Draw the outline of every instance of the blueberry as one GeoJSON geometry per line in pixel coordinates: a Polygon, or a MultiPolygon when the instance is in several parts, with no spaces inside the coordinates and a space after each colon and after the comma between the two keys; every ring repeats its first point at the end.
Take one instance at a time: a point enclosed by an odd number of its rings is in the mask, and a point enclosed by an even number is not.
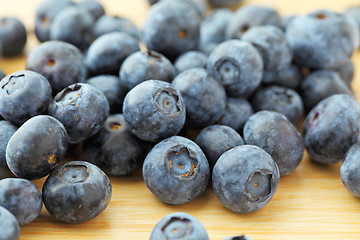
{"type": "Polygon", "coordinates": [[[212,169],[220,156],[225,152],[237,146],[245,144],[242,138],[235,130],[230,127],[222,125],[211,125],[201,130],[198,136],[196,137],[195,142],[203,151],[206,156],[210,166],[210,169],[212,169]]]}
{"type": "Polygon", "coordinates": [[[259,52],[262,57],[265,71],[277,71],[281,69],[285,68],[289,66],[292,60],[292,54],[291,50],[284,33],[281,29],[275,26],[257,26],[253,27],[244,33],[241,38],[243,40],[252,43],[259,52]]]}
{"type": "Polygon", "coordinates": [[[105,13],[104,7],[102,5],[99,1],[93,0],[83,0],[79,2],[78,1],[77,6],[84,9],[90,13],[93,17],[96,20],[103,16],[105,13]]]}
{"type": "Polygon", "coordinates": [[[360,177],[359,179],[360,173],[360,165],[359,161],[360,157],[360,143],[355,143],[354,145],[350,147],[345,156],[344,160],[341,165],[340,169],[340,173],[341,179],[346,189],[354,196],[358,198],[360,198],[360,177]]]}
{"type": "Polygon", "coordinates": [[[193,68],[206,68],[207,58],[207,56],[203,53],[199,51],[189,51],[180,55],[176,60],[174,64],[175,69],[176,67],[177,73],[180,73],[193,68]]]}
{"type": "Polygon", "coordinates": [[[72,161],[64,163],[56,168],[49,176],[44,183],[42,191],[44,204],[50,215],[60,221],[68,223],[79,223],[87,221],[95,217],[105,210],[110,201],[112,193],[112,187],[108,178],[101,170],[101,169],[90,163],[82,161],[72,161]]]}
{"type": "Polygon", "coordinates": [[[98,19],[93,27],[93,33],[95,37],[96,38],[107,33],[116,32],[123,32],[127,33],[133,37],[139,40],[140,34],[138,29],[129,19],[115,16],[114,17],[106,15],[104,15],[98,19]]]}
{"type": "Polygon", "coordinates": [[[3,70],[0,69],[0,80],[4,78],[6,75],[3,71],[3,70]]]}
{"type": "Polygon", "coordinates": [[[0,81],[0,115],[6,120],[19,125],[23,123],[31,117],[45,113],[52,98],[52,92],[51,87],[47,79],[43,76],[35,72],[26,70],[27,71],[19,71],[12,74],[8,75],[0,81]]]}
{"type": "Polygon", "coordinates": [[[240,133],[242,133],[243,127],[248,118],[253,114],[253,109],[251,105],[246,99],[240,98],[227,98],[226,107],[225,112],[217,122],[217,124],[225,125],[230,127],[234,129],[240,133]]]}
{"type": "Polygon", "coordinates": [[[75,5],[73,1],[71,0],[44,0],[40,2],[40,3],[37,7],[35,15],[35,33],[39,41],[42,42],[50,40],[50,30],[51,24],[56,15],[66,8],[75,5]]]}
{"type": "Polygon", "coordinates": [[[228,95],[228,96],[239,97],[246,97],[249,95],[260,85],[263,73],[263,62],[261,57],[257,50],[248,42],[237,40],[229,40],[218,45],[209,56],[207,64],[207,68],[224,87],[228,95]]]}
{"type": "Polygon", "coordinates": [[[284,31],[285,32],[287,27],[292,20],[297,16],[295,15],[285,15],[287,16],[282,16],[283,24],[283,28],[282,28],[284,31]]]}
{"type": "Polygon", "coordinates": [[[301,70],[297,65],[293,64],[290,65],[282,69],[280,69],[276,71],[265,71],[263,76],[262,83],[265,84],[276,85],[288,88],[297,89],[300,85],[303,79],[303,74],[301,70]]]}
{"type": "Polygon", "coordinates": [[[222,240],[252,240],[250,238],[244,235],[240,235],[242,236],[237,236],[229,237],[222,240]]]}
{"type": "Polygon", "coordinates": [[[210,174],[209,164],[205,156],[200,147],[190,140],[179,136],[173,136],[162,141],[154,146],[153,148],[146,157],[143,166],[143,174],[144,180],[147,186],[154,195],[162,201],[168,204],[183,204],[190,201],[206,190],[210,174]]]}
{"type": "Polygon", "coordinates": [[[360,6],[352,6],[354,7],[350,7],[347,9],[346,10],[344,14],[345,14],[345,16],[352,18],[356,21],[358,27],[359,33],[360,31],[360,6]]]}
{"type": "Polygon", "coordinates": [[[67,42],[72,44],[79,48],[82,51],[86,50],[90,45],[93,40],[92,27],[95,23],[93,16],[89,12],[82,8],[75,6],[69,6],[56,15],[51,23],[50,32],[50,40],[59,40],[67,42]]]}
{"type": "MultiPolygon", "coordinates": [[[[201,0],[182,0],[181,2],[188,4],[191,7],[200,15],[202,16],[206,10],[206,4],[201,0]]],[[[152,5],[159,2],[163,1],[165,0],[148,0],[148,2],[152,5]]],[[[169,2],[173,2],[178,0],[171,0],[173,1],[169,1],[169,2]]]]}
{"type": "Polygon", "coordinates": [[[360,106],[355,99],[348,95],[341,94],[337,94],[321,100],[310,112],[306,118],[303,127],[303,134],[306,149],[312,160],[325,164],[333,164],[343,160],[345,154],[350,147],[358,141],[359,137],[360,125],[359,121],[360,117],[360,106]]]}
{"type": "Polygon", "coordinates": [[[212,175],[212,184],[215,195],[219,198],[223,205],[232,211],[239,213],[249,213],[261,209],[271,200],[277,189],[280,177],[279,171],[278,167],[270,155],[259,147],[251,145],[241,145],[230,150],[221,155],[214,167],[212,175]]]}
{"type": "Polygon", "coordinates": [[[166,82],[157,80],[148,80],[139,84],[130,91],[125,97],[123,105],[123,112],[125,120],[132,133],[141,139],[147,141],[158,141],[177,134],[182,128],[185,122],[186,111],[183,99],[180,93],[174,89],[172,85],[166,82]]]}
{"type": "Polygon", "coordinates": [[[195,128],[200,128],[211,125],[218,121],[225,111],[226,101],[226,96],[224,88],[204,69],[194,68],[180,74],[174,79],[172,83],[175,89],[179,91],[183,97],[186,109],[187,126],[195,128]]]}
{"type": "Polygon", "coordinates": [[[29,180],[17,178],[7,178],[0,181],[0,206],[5,208],[15,216],[19,224],[23,225],[27,224],[31,222],[39,216],[42,208],[42,203],[41,194],[38,188],[31,182],[29,180]]]}
{"type": "Polygon", "coordinates": [[[255,145],[263,149],[272,156],[272,157],[277,164],[281,175],[287,175],[294,171],[302,159],[304,152],[304,140],[294,125],[290,123],[288,119],[283,115],[279,113],[270,111],[259,111],[250,117],[245,124],[244,129],[244,139],[246,144],[255,145]]]}
{"type": "Polygon", "coordinates": [[[13,175],[10,171],[6,162],[6,148],[9,141],[11,137],[16,131],[18,127],[5,120],[0,120],[0,179],[8,177],[13,176],[13,175]]]}
{"type": "Polygon", "coordinates": [[[354,78],[354,70],[355,72],[353,61],[352,63],[351,59],[347,59],[349,60],[342,65],[334,69],[333,70],[339,73],[339,74],[344,81],[349,85],[350,85],[354,78]]]}
{"type": "Polygon", "coordinates": [[[74,83],[84,82],[86,75],[86,67],[84,62],[84,58],[80,50],[71,44],[60,41],[48,41],[41,44],[31,51],[26,60],[26,68],[41,74],[47,78],[52,88],[54,95],[64,88],[74,83]]]}
{"type": "Polygon", "coordinates": [[[164,55],[171,60],[176,59],[181,54],[187,51],[197,49],[199,41],[199,33],[201,17],[192,6],[185,2],[176,0],[178,1],[162,1],[152,6],[149,11],[141,32],[141,38],[147,48],[158,52],[164,55]]]}
{"type": "Polygon", "coordinates": [[[289,24],[286,30],[286,35],[289,43],[294,55],[295,62],[302,66],[318,69],[327,68],[335,68],[347,62],[359,45],[359,31],[355,30],[356,24],[353,19],[347,18],[343,15],[327,10],[319,10],[309,14],[296,16],[289,24]]]}
{"type": "Polygon", "coordinates": [[[51,172],[64,157],[66,153],[68,145],[68,137],[64,126],[56,119],[50,116],[44,115],[40,115],[32,118],[25,122],[13,135],[10,139],[6,149],[6,162],[10,169],[16,176],[30,180],[42,178],[51,172]]]}
{"type": "Polygon", "coordinates": [[[57,94],[49,106],[49,114],[59,120],[65,127],[67,131],[69,139],[69,143],[79,143],[83,141],[87,138],[95,134],[99,131],[109,115],[109,104],[104,94],[99,90],[89,84],[81,83],[73,84],[67,87],[57,94]]]}
{"type": "Polygon", "coordinates": [[[127,92],[140,83],[144,82],[144,81],[153,79],[160,80],[168,82],[172,81],[175,75],[175,69],[171,62],[167,58],[161,54],[151,50],[147,50],[146,52],[139,51],[135,52],[125,59],[120,69],[119,75],[121,83],[125,86],[127,92]]]}
{"type": "Polygon", "coordinates": [[[218,44],[226,40],[226,28],[230,22],[233,16],[233,12],[229,9],[217,9],[212,11],[208,14],[205,17],[202,21],[200,27],[200,37],[199,48],[204,52],[209,54],[216,46],[218,44]]]}
{"type": "Polygon", "coordinates": [[[349,85],[340,77],[338,73],[328,70],[321,70],[319,71],[315,71],[313,72],[305,78],[301,85],[302,98],[306,107],[310,110],[319,102],[323,99],[332,95],[337,94],[345,94],[354,95],[349,85]]]}
{"type": "Polygon", "coordinates": [[[27,35],[26,30],[24,25],[21,21],[16,18],[12,17],[1,17],[0,20],[0,56],[11,57],[18,56],[16,55],[21,55],[27,40],[27,35]]]}
{"type": "Polygon", "coordinates": [[[228,8],[236,7],[237,5],[243,1],[244,0],[208,0],[211,5],[215,7],[230,7],[228,8]]]}
{"type": "Polygon", "coordinates": [[[111,32],[103,35],[96,39],[90,46],[86,56],[86,65],[89,71],[89,75],[98,75],[105,74],[118,75],[120,67],[126,57],[135,52],[140,50],[139,49],[138,41],[134,38],[128,34],[123,32],[111,32]]]}
{"type": "Polygon", "coordinates": [[[122,114],[118,114],[109,116],[100,132],[83,143],[83,156],[85,160],[98,166],[107,174],[118,176],[130,174],[139,169],[145,156],[143,156],[141,145],[143,143],[133,135],[127,126],[124,118],[122,114]]]}
{"type": "Polygon", "coordinates": [[[103,92],[109,103],[111,113],[118,113],[122,111],[122,106],[124,98],[127,92],[125,87],[123,86],[118,77],[111,75],[99,75],[94,77],[93,77],[86,80],[86,84],[87,83],[93,86],[99,90],[103,92]]]}
{"type": "Polygon", "coordinates": [[[1,234],[0,239],[3,240],[18,240],[20,235],[20,227],[14,215],[10,212],[4,208],[0,206],[0,230],[1,234]]]}
{"type": "Polygon", "coordinates": [[[295,125],[299,123],[303,116],[304,109],[301,97],[294,89],[287,88],[274,85],[258,89],[254,96],[252,100],[252,105],[255,111],[268,110],[275,111],[284,114],[289,120],[291,122],[295,125]]]}
{"type": "Polygon", "coordinates": [[[181,212],[176,212],[167,215],[160,220],[154,228],[150,237],[150,240],[176,240],[174,239],[183,240],[209,240],[206,230],[199,220],[189,214],[181,212]]]}
{"type": "Polygon", "coordinates": [[[227,28],[227,35],[226,33],[228,39],[240,39],[243,33],[244,33],[254,26],[273,25],[281,28],[283,25],[282,19],[278,12],[275,9],[268,7],[253,5],[247,5],[238,9],[235,13],[233,18],[227,28]]]}

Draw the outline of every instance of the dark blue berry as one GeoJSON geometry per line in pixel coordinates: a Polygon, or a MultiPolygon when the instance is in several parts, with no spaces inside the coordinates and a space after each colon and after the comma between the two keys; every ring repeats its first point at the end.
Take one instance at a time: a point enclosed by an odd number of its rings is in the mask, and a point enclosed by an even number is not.
{"type": "Polygon", "coordinates": [[[299,165],[304,153],[304,140],[294,125],[290,123],[286,117],[280,113],[269,111],[261,111],[252,115],[245,124],[243,134],[246,144],[255,145],[263,149],[272,156],[272,157],[277,164],[281,175],[287,175],[294,171],[297,166],[299,165]]]}
{"type": "Polygon", "coordinates": [[[50,31],[50,40],[59,40],[67,42],[72,44],[79,48],[81,51],[85,51],[90,45],[93,40],[92,28],[95,21],[92,15],[86,10],[82,8],[75,6],[69,6],[57,14],[53,20],[51,24],[50,31]]]}
{"type": "Polygon", "coordinates": [[[226,101],[226,96],[224,88],[204,69],[194,68],[186,71],[178,75],[177,76],[172,83],[175,89],[179,91],[183,97],[186,109],[186,116],[187,126],[195,128],[201,128],[213,124],[218,121],[225,111],[226,101]]]}
{"type": "Polygon", "coordinates": [[[310,112],[306,118],[303,127],[303,134],[306,149],[312,160],[325,164],[333,164],[343,160],[346,153],[350,147],[358,141],[360,132],[360,106],[355,99],[348,95],[342,94],[337,94],[324,99],[317,104],[310,112]]]}
{"type": "Polygon", "coordinates": [[[250,238],[244,235],[240,235],[242,236],[235,236],[222,239],[224,240],[252,240],[250,238]]]}
{"type": "Polygon", "coordinates": [[[101,129],[109,114],[109,104],[104,94],[99,90],[89,84],[81,83],[73,84],[67,87],[57,94],[49,106],[49,114],[59,120],[65,127],[67,131],[69,139],[69,143],[79,143],[83,141],[87,138],[94,135],[101,129]]]}
{"type": "Polygon", "coordinates": [[[206,230],[199,220],[189,214],[181,212],[176,212],[167,215],[160,220],[154,228],[150,237],[150,240],[176,240],[174,239],[183,240],[209,240],[206,230]]]}
{"type": "Polygon", "coordinates": [[[21,21],[16,18],[12,17],[1,17],[0,20],[0,56],[11,57],[21,55],[27,40],[27,35],[26,30],[24,25],[21,21]]]}
{"type": "Polygon", "coordinates": [[[195,142],[203,151],[206,156],[210,166],[210,169],[212,169],[220,156],[225,152],[237,146],[245,144],[242,138],[235,130],[230,127],[222,125],[211,125],[201,130],[198,136],[196,137],[195,142]]]}
{"type": "Polygon", "coordinates": [[[143,166],[143,174],[144,180],[147,186],[154,195],[162,201],[168,204],[183,204],[190,201],[205,191],[210,175],[210,171],[208,162],[200,147],[190,140],[179,136],[173,136],[162,141],[153,147],[145,159],[143,166]]]}
{"type": "Polygon", "coordinates": [[[51,24],[56,15],[66,8],[75,5],[75,3],[71,0],[44,0],[40,2],[40,3],[37,7],[35,15],[35,33],[39,41],[42,42],[50,40],[50,32],[51,24]]]}
{"type": "Polygon", "coordinates": [[[302,98],[305,105],[307,109],[311,110],[315,105],[323,99],[332,95],[337,94],[345,94],[354,95],[349,85],[341,78],[339,74],[333,71],[327,70],[321,70],[319,71],[315,71],[313,72],[305,78],[301,85],[302,98]]]}
{"type": "Polygon", "coordinates": [[[287,117],[292,123],[296,125],[302,118],[303,116],[304,109],[301,97],[295,90],[288,88],[273,85],[268,87],[260,88],[255,94],[252,100],[252,105],[255,111],[268,110],[275,111],[281,113],[287,117]]]}
{"type": "Polygon", "coordinates": [[[253,114],[253,109],[251,105],[246,99],[240,98],[230,98],[228,97],[227,99],[225,112],[217,122],[217,124],[225,125],[230,127],[234,129],[240,133],[242,133],[243,127],[248,118],[253,114]]]}
{"type": "Polygon", "coordinates": [[[354,7],[350,7],[344,12],[345,16],[352,18],[356,21],[359,32],[360,32],[360,6],[352,6],[354,7]]]}
{"type": "Polygon", "coordinates": [[[263,76],[262,83],[265,84],[276,85],[288,88],[297,89],[300,85],[303,79],[303,75],[300,68],[297,65],[293,64],[281,69],[280,69],[276,71],[265,71],[263,76]]]}
{"type": "Polygon", "coordinates": [[[18,240],[20,236],[20,227],[18,222],[14,215],[10,212],[4,208],[0,206],[0,230],[1,234],[0,239],[3,240],[18,240]]]}
{"type": "Polygon", "coordinates": [[[113,33],[108,33],[101,36],[94,41],[89,48],[86,57],[86,65],[89,71],[89,75],[98,75],[105,74],[118,75],[120,67],[126,57],[135,52],[139,50],[139,45],[137,40],[130,35],[126,33],[122,32],[111,32],[113,33]]]}
{"type": "Polygon", "coordinates": [[[132,54],[126,58],[121,67],[119,73],[120,81],[125,87],[127,91],[129,91],[138,84],[150,79],[160,80],[168,82],[171,82],[175,76],[176,72],[174,67],[170,61],[166,57],[161,54],[151,50],[147,50],[146,52],[138,51],[132,54]]]}
{"type": "Polygon", "coordinates": [[[211,5],[215,7],[229,7],[227,8],[235,7],[244,0],[208,0],[211,5]]]}
{"type": "Polygon", "coordinates": [[[93,27],[93,33],[95,38],[96,38],[107,33],[116,32],[123,32],[127,33],[133,37],[139,40],[140,34],[138,29],[129,19],[121,17],[104,15],[98,19],[93,27]]]}
{"type": "Polygon", "coordinates": [[[250,42],[259,52],[262,57],[265,71],[277,71],[285,68],[289,66],[292,60],[292,54],[291,50],[284,33],[281,29],[275,26],[257,26],[253,27],[244,33],[241,38],[242,40],[250,42]]]}
{"type": "Polygon", "coordinates": [[[103,16],[105,13],[104,7],[102,5],[99,1],[93,0],[83,0],[79,2],[77,2],[77,6],[84,9],[90,13],[93,17],[96,20],[103,16]]]}
{"type": "Polygon", "coordinates": [[[3,118],[15,124],[21,124],[30,118],[34,116],[46,113],[48,106],[52,99],[52,92],[51,87],[47,79],[43,76],[35,72],[26,70],[27,71],[19,71],[12,74],[8,75],[0,81],[0,113],[3,118]]]}
{"type": "Polygon", "coordinates": [[[12,172],[18,177],[25,178],[30,180],[42,178],[50,173],[64,157],[66,153],[68,145],[68,137],[64,126],[56,119],[50,116],[44,115],[40,115],[32,118],[25,122],[14,134],[10,139],[6,149],[6,158],[7,164],[12,172]]]}
{"type": "Polygon", "coordinates": [[[84,62],[84,58],[80,50],[71,44],[60,41],[48,41],[41,44],[31,51],[26,61],[26,68],[41,74],[48,79],[53,91],[54,95],[69,85],[85,81],[86,75],[86,67],[84,62]]]}
{"type": "Polygon", "coordinates": [[[38,188],[31,182],[29,180],[17,178],[7,178],[0,181],[0,206],[4,207],[15,216],[17,220],[20,225],[24,225],[30,223],[40,215],[42,207],[42,201],[41,194],[38,188]]]}
{"type": "Polygon", "coordinates": [[[358,198],[360,198],[360,161],[359,163],[360,157],[360,143],[357,143],[350,147],[345,156],[344,160],[341,165],[340,169],[340,173],[341,179],[346,189],[353,195],[358,198]]]}
{"type": "Polygon", "coordinates": [[[124,98],[127,92],[125,87],[122,84],[117,76],[109,75],[100,75],[93,77],[86,80],[86,84],[87,83],[93,86],[99,90],[103,92],[109,103],[110,111],[112,113],[120,113],[122,110],[122,106],[124,98]]]}
{"type": "Polygon", "coordinates": [[[223,85],[228,95],[235,97],[246,97],[249,95],[260,85],[263,74],[263,61],[258,51],[248,42],[237,40],[229,40],[218,45],[213,51],[208,58],[207,69],[216,77],[217,81],[223,85]]]}
{"type": "Polygon", "coordinates": [[[112,193],[112,187],[108,178],[98,167],[90,163],[82,161],[73,161],[64,163],[56,168],[49,176],[44,183],[42,191],[44,204],[50,215],[60,221],[68,223],[79,223],[87,221],[95,217],[105,210],[110,201],[112,193]]]}
{"type": "Polygon", "coordinates": [[[123,112],[125,120],[132,133],[141,139],[147,141],[158,141],[177,134],[182,128],[185,122],[186,111],[184,101],[180,93],[170,84],[166,82],[157,80],[147,80],[134,87],[125,97],[123,105],[123,112]]]}
{"type": "Polygon", "coordinates": [[[212,186],[215,194],[219,199],[223,205],[232,211],[239,213],[249,213],[263,208],[273,197],[277,189],[280,177],[278,166],[269,154],[259,147],[251,145],[241,145],[226,152],[220,157],[214,167],[212,175],[212,186]]]}
{"type": "Polygon", "coordinates": [[[141,40],[143,41],[147,48],[158,52],[164,55],[171,60],[176,59],[181,54],[187,51],[197,49],[199,41],[200,31],[199,32],[201,18],[198,12],[194,8],[194,7],[183,1],[161,1],[150,8],[141,32],[141,40]]]}
{"type": "Polygon", "coordinates": [[[13,176],[8,167],[6,160],[6,148],[9,141],[11,137],[16,131],[19,128],[7,121],[1,120],[0,123],[0,179],[8,177],[13,176]]]}
{"type": "Polygon", "coordinates": [[[238,9],[235,13],[233,18],[227,28],[227,39],[240,39],[243,34],[251,28],[255,26],[272,25],[282,28],[283,24],[282,19],[278,12],[275,9],[268,7],[253,5],[247,5],[238,9]]]}
{"type": "Polygon", "coordinates": [[[347,59],[349,60],[342,65],[334,69],[332,69],[336,72],[338,72],[342,79],[349,85],[350,85],[354,78],[355,71],[354,66],[354,65],[351,59],[347,59]]]}
{"type": "Polygon", "coordinates": [[[286,29],[286,35],[289,43],[294,55],[295,62],[302,66],[318,69],[327,68],[336,68],[347,62],[359,45],[359,32],[353,19],[347,18],[343,15],[327,10],[319,10],[309,14],[296,16],[289,24],[286,29]]]}
{"type": "Polygon", "coordinates": [[[141,146],[142,142],[133,135],[127,126],[124,118],[122,114],[118,114],[109,116],[100,132],[83,143],[83,156],[85,160],[98,166],[107,174],[118,176],[130,174],[139,169],[145,156],[142,151],[143,150],[141,146]]]}
{"type": "Polygon", "coordinates": [[[210,54],[213,49],[220,43],[226,40],[226,29],[230,22],[233,16],[233,12],[229,9],[215,9],[205,16],[201,23],[200,28],[200,38],[199,47],[204,53],[210,54]]]}
{"type": "Polygon", "coordinates": [[[176,60],[174,64],[175,69],[176,67],[177,73],[180,73],[193,68],[206,68],[207,58],[207,56],[203,53],[199,51],[189,51],[180,55],[176,60]]]}

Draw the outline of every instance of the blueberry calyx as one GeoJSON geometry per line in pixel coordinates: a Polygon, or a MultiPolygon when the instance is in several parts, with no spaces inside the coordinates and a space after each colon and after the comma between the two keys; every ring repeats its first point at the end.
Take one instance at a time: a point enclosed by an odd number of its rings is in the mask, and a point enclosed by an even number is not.
{"type": "Polygon", "coordinates": [[[155,92],[153,99],[156,106],[159,111],[163,114],[170,118],[177,118],[182,114],[183,110],[183,103],[184,102],[180,101],[180,98],[174,89],[168,88],[162,88],[155,92]]]}
{"type": "Polygon", "coordinates": [[[237,62],[233,59],[229,57],[225,57],[216,62],[214,66],[215,70],[215,74],[218,75],[217,79],[220,79],[220,83],[224,85],[226,85],[234,83],[235,82],[233,81],[238,79],[240,74],[240,67],[237,62]]]}
{"type": "Polygon", "coordinates": [[[85,182],[87,178],[88,180],[89,174],[87,167],[84,165],[75,165],[71,166],[65,166],[62,170],[59,176],[60,178],[69,183],[78,183],[85,182]]]}
{"type": "Polygon", "coordinates": [[[180,180],[191,180],[195,179],[199,170],[199,165],[194,152],[181,144],[170,149],[166,155],[165,161],[165,165],[168,172],[174,177],[180,180]]]}
{"type": "Polygon", "coordinates": [[[71,105],[75,105],[77,100],[81,97],[81,85],[79,85],[75,84],[75,85],[70,86],[63,90],[62,94],[55,98],[55,102],[62,102],[63,107],[64,106],[71,105]]]}
{"type": "Polygon", "coordinates": [[[252,202],[257,203],[263,202],[269,198],[270,197],[271,189],[273,184],[273,177],[270,171],[266,170],[260,170],[251,174],[247,181],[245,185],[245,191],[247,194],[248,199],[252,202]]]}
{"type": "Polygon", "coordinates": [[[10,95],[15,92],[20,90],[19,85],[23,88],[26,84],[26,81],[25,74],[20,74],[16,75],[13,75],[9,77],[7,81],[3,84],[1,88],[5,90],[7,95],[10,95]],[[13,86],[17,85],[16,86],[16,87],[13,86]]]}
{"type": "Polygon", "coordinates": [[[47,61],[47,65],[50,67],[54,66],[56,62],[54,58],[49,58],[47,61]]]}
{"type": "Polygon", "coordinates": [[[184,218],[172,217],[161,229],[161,230],[167,238],[175,239],[176,238],[185,238],[185,237],[190,235],[193,230],[192,227],[191,221],[188,219],[184,218]]]}

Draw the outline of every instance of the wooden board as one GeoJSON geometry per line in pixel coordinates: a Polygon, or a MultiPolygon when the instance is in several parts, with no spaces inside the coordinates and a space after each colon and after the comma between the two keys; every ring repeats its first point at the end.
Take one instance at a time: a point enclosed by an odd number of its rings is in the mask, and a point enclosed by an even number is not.
{"type": "MultiPolygon", "coordinates": [[[[340,164],[329,166],[318,165],[310,162],[306,154],[301,164],[291,175],[281,178],[279,187],[274,197],[266,207],[256,212],[243,215],[234,213],[226,209],[215,196],[210,187],[199,197],[190,203],[179,206],[167,205],[157,200],[145,186],[140,171],[135,175],[129,177],[111,178],[113,189],[112,199],[108,207],[101,215],[86,223],[75,225],[59,223],[50,216],[45,209],[35,221],[21,228],[21,239],[34,239],[38,240],[61,239],[148,239],[155,224],[166,214],[177,211],[188,212],[200,220],[206,228],[211,239],[219,239],[238,234],[245,234],[254,239],[360,239],[360,200],[353,197],[346,191],[340,179],[339,170],[340,164]]],[[[355,0],[292,0],[274,0],[270,1],[250,0],[246,3],[252,3],[272,5],[285,15],[305,13],[320,8],[328,8],[338,11],[342,11],[348,7],[360,3],[355,0]]],[[[140,27],[146,15],[148,7],[146,0],[102,0],[108,13],[121,16],[128,17],[140,27]]],[[[10,15],[19,17],[27,26],[29,33],[33,32],[34,13],[39,0],[0,0],[0,16],[10,15]]],[[[12,59],[0,59],[0,67],[8,74],[25,68],[25,56],[12,59]]],[[[358,70],[353,85],[359,100],[360,92],[360,76],[358,70]]],[[[27,45],[26,54],[38,43],[32,34],[27,45]]],[[[353,58],[357,70],[360,69],[360,55],[358,52],[353,58]]],[[[41,189],[44,180],[39,180],[34,183],[41,189]]]]}

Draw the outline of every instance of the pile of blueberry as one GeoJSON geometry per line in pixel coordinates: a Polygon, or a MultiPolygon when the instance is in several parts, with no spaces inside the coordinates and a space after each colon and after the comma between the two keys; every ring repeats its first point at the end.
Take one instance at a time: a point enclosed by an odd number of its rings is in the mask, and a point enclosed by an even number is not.
{"type": "MultiPolygon", "coordinates": [[[[107,175],[118,176],[129,175],[141,169],[146,186],[158,199],[168,204],[184,204],[199,196],[211,185],[215,194],[225,207],[237,213],[246,213],[262,209],[274,196],[281,176],[290,174],[301,163],[305,148],[313,161],[324,164],[332,164],[342,161],[341,176],[344,185],[353,195],[360,197],[360,107],[350,86],[355,70],[350,58],[360,45],[360,8],[351,8],[345,14],[322,9],[308,14],[283,18],[274,8],[252,5],[244,5],[234,12],[227,8],[207,9],[204,2],[193,0],[174,0],[148,1],[152,4],[141,31],[129,19],[106,15],[100,2],[89,0],[74,2],[70,0],[45,0],[36,8],[35,33],[41,43],[27,55],[26,69],[2,77],[0,84],[0,170],[0,225],[0,232],[7,230],[5,239],[18,239],[20,225],[28,224],[40,214],[43,202],[48,212],[57,220],[69,223],[79,223],[92,219],[103,211],[111,201],[112,187],[107,175]],[[80,144],[82,157],[76,161],[66,161],[80,144]],[[31,180],[47,177],[41,193],[31,180]],[[140,51],[141,42],[146,46],[146,50],[140,51]],[[297,128],[302,128],[302,136],[297,128]]],[[[150,239],[208,239],[205,228],[191,215],[184,213],[173,213],[163,218],[154,229],[150,239]]],[[[6,57],[21,54],[27,38],[24,26],[16,18],[2,17],[0,21],[0,54],[6,57]]],[[[210,0],[213,7],[233,7],[241,2],[237,0],[218,1],[210,0]]],[[[248,239],[244,235],[227,239],[248,239]]]]}

